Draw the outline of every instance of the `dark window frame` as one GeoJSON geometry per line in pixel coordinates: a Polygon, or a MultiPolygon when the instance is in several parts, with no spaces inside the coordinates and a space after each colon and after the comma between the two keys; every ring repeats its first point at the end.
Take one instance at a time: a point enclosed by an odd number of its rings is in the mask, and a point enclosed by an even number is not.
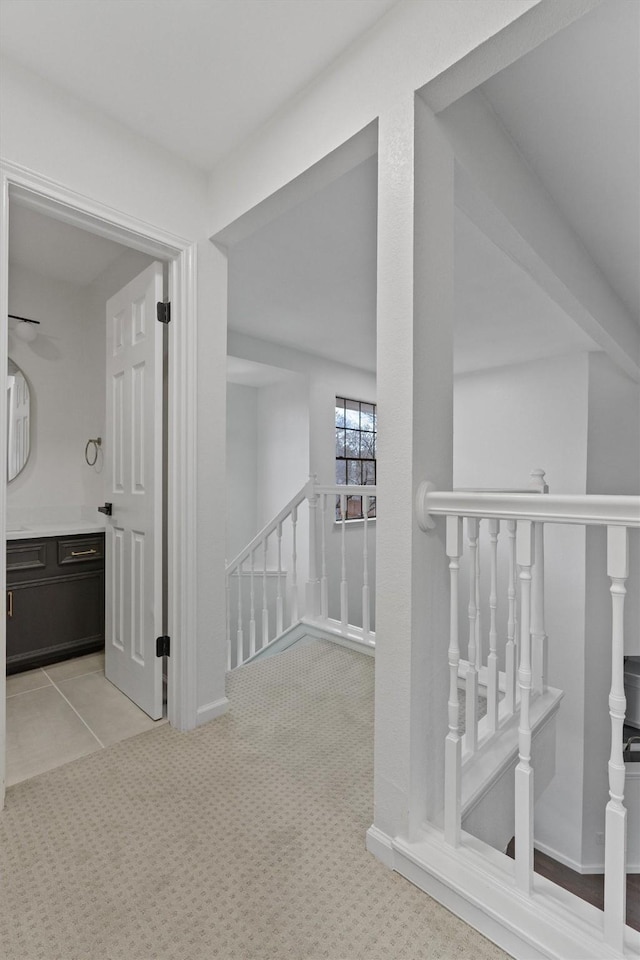
{"type": "MultiPolygon", "coordinates": [[[[335,396],[335,433],[336,437],[335,468],[336,484],[364,486],[376,484],[377,466],[377,404],[366,401],[362,401],[342,396],[335,396]]],[[[363,504],[363,496],[346,496],[346,522],[364,519],[363,504]]],[[[374,519],[376,515],[376,497],[369,499],[368,519],[374,519]]],[[[336,521],[342,523],[341,496],[336,497],[336,521]]]]}

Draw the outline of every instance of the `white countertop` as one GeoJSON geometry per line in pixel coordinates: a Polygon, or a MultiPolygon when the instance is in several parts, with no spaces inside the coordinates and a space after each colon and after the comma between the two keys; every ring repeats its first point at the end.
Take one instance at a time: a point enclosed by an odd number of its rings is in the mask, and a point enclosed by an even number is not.
{"type": "Polygon", "coordinates": [[[28,524],[22,524],[8,525],[6,534],[7,540],[18,540],[48,537],[101,533],[105,531],[105,524],[98,520],[94,521],[61,521],[57,523],[44,523],[36,522],[28,524]]]}

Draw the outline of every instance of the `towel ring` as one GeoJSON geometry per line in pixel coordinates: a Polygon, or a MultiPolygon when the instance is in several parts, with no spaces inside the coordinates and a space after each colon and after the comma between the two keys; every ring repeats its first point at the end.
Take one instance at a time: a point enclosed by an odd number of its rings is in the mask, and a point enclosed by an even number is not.
{"type": "Polygon", "coordinates": [[[96,464],[98,456],[98,448],[101,446],[102,442],[101,436],[97,438],[88,440],[85,449],[85,460],[89,466],[93,466],[96,464]],[[94,448],[94,455],[92,460],[89,459],[89,449],[92,444],[94,448]]]}

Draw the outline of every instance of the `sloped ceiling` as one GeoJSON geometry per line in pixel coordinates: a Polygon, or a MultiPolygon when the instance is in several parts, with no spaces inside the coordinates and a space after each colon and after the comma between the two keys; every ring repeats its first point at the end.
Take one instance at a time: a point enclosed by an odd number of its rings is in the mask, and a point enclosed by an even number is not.
{"type": "Polygon", "coordinates": [[[632,0],[609,0],[485,83],[481,89],[526,159],[636,322],[640,322],[640,4],[632,0]]]}

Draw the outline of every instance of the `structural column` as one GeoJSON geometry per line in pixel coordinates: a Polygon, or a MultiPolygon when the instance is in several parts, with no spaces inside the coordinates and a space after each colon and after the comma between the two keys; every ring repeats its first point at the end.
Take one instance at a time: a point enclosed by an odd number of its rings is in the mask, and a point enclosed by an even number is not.
{"type": "Polygon", "coordinates": [[[379,413],[376,626],[375,822],[369,837],[378,836],[413,836],[426,817],[441,824],[448,689],[449,586],[444,522],[425,535],[415,520],[414,499],[418,483],[427,478],[442,490],[452,488],[453,409],[452,390],[453,282],[453,156],[435,118],[422,99],[410,97],[379,119],[378,192],[378,256],[377,381],[379,413]]]}

